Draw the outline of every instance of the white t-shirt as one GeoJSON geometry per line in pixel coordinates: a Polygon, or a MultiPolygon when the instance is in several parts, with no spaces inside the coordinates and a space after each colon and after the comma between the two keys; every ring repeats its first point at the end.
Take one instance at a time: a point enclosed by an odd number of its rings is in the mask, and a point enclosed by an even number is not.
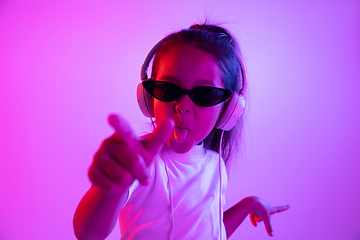
{"type": "Polygon", "coordinates": [[[222,218],[225,201],[225,192],[227,184],[227,175],[225,166],[223,160],[220,161],[218,153],[210,150],[206,150],[201,146],[195,146],[188,152],[184,154],[177,154],[168,149],[165,145],[158,157],[156,157],[152,166],[152,173],[147,186],[139,185],[137,181],[130,190],[128,201],[121,211],[119,216],[122,239],[154,239],[158,240],[167,239],[181,240],[190,239],[220,239],[220,231],[223,239],[226,239],[226,234],[222,218]],[[222,194],[219,197],[220,187],[220,182],[222,183],[221,190],[222,194]],[[219,169],[219,165],[221,165],[221,175],[219,169]]]}

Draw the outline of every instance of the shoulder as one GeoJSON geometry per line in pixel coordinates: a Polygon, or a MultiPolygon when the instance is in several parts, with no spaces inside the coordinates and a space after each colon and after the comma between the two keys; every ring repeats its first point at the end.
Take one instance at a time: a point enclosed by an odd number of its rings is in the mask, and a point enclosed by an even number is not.
{"type": "Polygon", "coordinates": [[[215,151],[207,148],[204,148],[204,150],[205,154],[214,158],[220,159],[219,158],[219,156],[218,152],[215,151]]]}
{"type": "Polygon", "coordinates": [[[204,157],[210,159],[208,160],[214,163],[216,163],[223,162],[224,164],[224,160],[220,157],[219,153],[215,151],[210,149],[204,148],[204,157]]]}

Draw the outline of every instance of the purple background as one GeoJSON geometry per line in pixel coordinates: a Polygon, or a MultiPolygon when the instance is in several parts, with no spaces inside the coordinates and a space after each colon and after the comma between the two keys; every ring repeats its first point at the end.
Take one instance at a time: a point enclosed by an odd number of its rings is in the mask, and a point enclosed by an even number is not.
{"type": "MultiPolygon", "coordinates": [[[[113,132],[106,122],[108,114],[113,112],[120,113],[128,119],[137,133],[148,130],[150,121],[141,115],[137,105],[135,93],[139,78],[140,66],[151,47],[166,34],[208,19],[216,23],[223,23],[237,36],[242,48],[249,81],[249,87],[242,157],[232,167],[227,195],[228,208],[247,195],[258,195],[273,205],[291,204],[291,210],[272,216],[274,239],[293,240],[343,239],[360,240],[360,66],[360,0],[315,1],[255,0],[196,1],[192,0],[176,1],[155,0],[151,1],[48,1],[44,0],[24,1],[1,0],[0,5],[0,240],[41,239],[75,239],[72,229],[72,217],[77,204],[90,185],[87,175],[87,170],[101,141],[113,132]]],[[[230,239],[269,239],[262,223],[255,229],[247,218],[230,239]]],[[[108,239],[119,239],[118,225],[108,239]]]]}

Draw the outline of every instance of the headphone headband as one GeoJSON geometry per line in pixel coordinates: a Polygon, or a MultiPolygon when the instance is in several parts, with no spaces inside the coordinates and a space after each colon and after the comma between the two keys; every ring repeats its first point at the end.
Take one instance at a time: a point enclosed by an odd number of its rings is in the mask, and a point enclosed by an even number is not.
{"type": "Polygon", "coordinates": [[[147,71],[151,61],[157,52],[159,48],[163,42],[163,39],[162,39],[151,49],[146,58],[142,66],[141,71],[141,80],[143,81],[148,79],[147,71]]]}

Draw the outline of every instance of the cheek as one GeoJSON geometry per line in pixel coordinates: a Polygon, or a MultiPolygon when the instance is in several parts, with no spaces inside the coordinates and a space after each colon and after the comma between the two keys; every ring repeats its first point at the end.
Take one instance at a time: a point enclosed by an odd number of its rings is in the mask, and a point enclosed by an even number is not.
{"type": "Polygon", "coordinates": [[[164,118],[169,117],[173,114],[175,108],[173,103],[163,102],[156,99],[154,99],[154,111],[155,119],[158,124],[161,123],[164,118]]]}
{"type": "Polygon", "coordinates": [[[220,118],[220,116],[222,112],[222,106],[221,105],[217,106],[211,107],[211,109],[203,109],[203,111],[199,111],[199,113],[197,117],[199,127],[204,128],[202,129],[207,129],[208,133],[210,133],[212,129],[213,129],[220,118]],[[206,122],[206,124],[203,123],[206,122]]]}
{"type": "Polygon", "coordinates": [[[212,107],[212,113],[210,114],[211,116],[212,121],[216,123],[221,117],[221,115],[223,112],[224,108],[224,104],[222,103],[217,105],[216,105],[212,107]]]}
{"type": "Polygon", "coordinates": [[[225,109],[225,102],[222,102],[219,107],[218,112],[219,110],[218,115],[217,121],[219,121],[225,109]]]}

